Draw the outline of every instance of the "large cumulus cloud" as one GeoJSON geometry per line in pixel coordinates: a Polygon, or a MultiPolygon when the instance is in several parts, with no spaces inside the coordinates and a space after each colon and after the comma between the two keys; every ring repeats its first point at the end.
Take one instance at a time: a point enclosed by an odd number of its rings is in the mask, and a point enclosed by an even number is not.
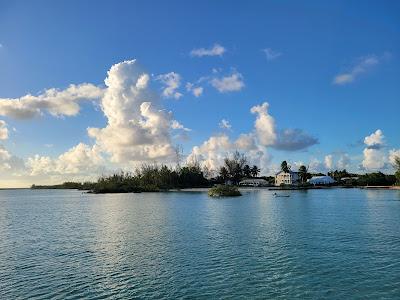
{"type": "Polygon", "coordinates": [[[158,97],[149,89],[149,82],[150,76],[140,68],[135,60],[131,60],[122,62],[112,66],[105,81],[106,89],[101,102],[102,109],[108,121],[107,126],[103,128],[88,128],[88,135],[93,138],[100,149],[110,155],[112,161],[117,163],[132,162],[141,162],[150,160],[165,161],[172,156],[174,152],[174,148],[171,142],[170,133],[171,127],[175,127],[176,122],[172,117],[171,113],[161,109],[158,97]]]}
{"type": "Polygon", "coordinates": [[[384,136],[382,130],[378,129],[375,132],[364,138],[364,143],[366,147],[363,151],[362,168],[368,171],[374,171],[382,169],[386,167],[387,160],[385,154],[382,149],[384,145],[384,136]]]}

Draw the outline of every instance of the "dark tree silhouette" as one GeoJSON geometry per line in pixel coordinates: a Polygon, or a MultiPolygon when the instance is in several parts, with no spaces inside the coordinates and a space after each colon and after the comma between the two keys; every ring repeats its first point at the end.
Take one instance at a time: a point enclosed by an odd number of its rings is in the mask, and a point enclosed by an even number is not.
{"type": "Polygon", "coordinates": [[[286,161],[282,161],[281,166],[281,170],[286,173],[290,171],[290,166],[288,165],[286,161]]]}
{"type": "Polygon", "coordinates": [[[251,177],[252,173],[250,166],[246,164],[243,168],[243,172],[244,176],[248,178],[249,177],[251,177]]]}
{"type": "Polygon", "coordinates": [[[301,182],[302,183],[304,184],[307,180],[308,176],[308,168],[307,168],[303,165],[301,166],[300,166],[298,171],[301,182]]]}
{"type": "Polygon", "coordinates": [[[252,169],[251,167],[251,173],[253,177],[257,177],[260,172],[260,170],[256,165],[253,165],[252,169]]]}

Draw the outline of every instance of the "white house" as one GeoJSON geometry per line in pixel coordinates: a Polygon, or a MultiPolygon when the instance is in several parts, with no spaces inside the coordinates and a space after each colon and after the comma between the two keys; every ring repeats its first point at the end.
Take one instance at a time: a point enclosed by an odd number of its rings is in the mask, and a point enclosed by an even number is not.
{"type": "Polygon", "coordinates": [[[332,177],[328,176],[313,176],[312,178],[308,180],[308,183],[316,185],[326,185],[335,183],[335,181],[332,177]]]}
{"type": "Polygon", "coordinates": [[[299,172],[288,171],[290,172],[279,171],[275,176],[275,186],[286,185],[295,185],[299,184],[300,179],[298,173],[299,172]]]}
{"type": "Polygon", "coordinates": [[[244,186],[267,186],[268,184],[268,182],[264,179],[252,178],[250,179],[245,179],[239,182],[239,185],[244,186]]]}

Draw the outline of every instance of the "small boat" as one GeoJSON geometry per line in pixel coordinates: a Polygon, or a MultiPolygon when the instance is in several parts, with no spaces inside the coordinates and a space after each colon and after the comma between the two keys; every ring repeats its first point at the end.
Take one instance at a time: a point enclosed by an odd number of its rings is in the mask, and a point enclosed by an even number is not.
{"type": "Polygon", "coordinates": [[[290,197],[290,195],[281,195],[276,193],[272,194],[276,197],[290,197]]]}

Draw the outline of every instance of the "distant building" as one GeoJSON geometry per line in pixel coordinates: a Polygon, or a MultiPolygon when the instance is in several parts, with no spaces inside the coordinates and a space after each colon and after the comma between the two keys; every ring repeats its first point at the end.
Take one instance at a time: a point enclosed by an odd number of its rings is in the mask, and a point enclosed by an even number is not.
{"type": "Polygon", "coordinates": [[[335,181],[332,177],[328,176],[315,176],[308,180],[308,183],[316,185],[327,185],[335,183],[335,181]]]}
{"type": "Polygon", "coordinates": [[[344,177],[340,178],[341,181],[345,181],[358,180],[359,177],[344,177]]]}
{"type": "Polygon", "coordinates": [[[239,185],[242,186],[251,186],[256,187],[263,186],[267,186],[269,185],[267,181],[264,179],[253,178],[249,179],[245,179],[239,182],[239,185]]]}
{"type": "Polygon", "coordinates": [[[286,185],[295,185],[299,184],[300,179],[298,173],[299,172],[288,171],[290,172],[279,171],[275,176],[275,186],[286,185]]]}

